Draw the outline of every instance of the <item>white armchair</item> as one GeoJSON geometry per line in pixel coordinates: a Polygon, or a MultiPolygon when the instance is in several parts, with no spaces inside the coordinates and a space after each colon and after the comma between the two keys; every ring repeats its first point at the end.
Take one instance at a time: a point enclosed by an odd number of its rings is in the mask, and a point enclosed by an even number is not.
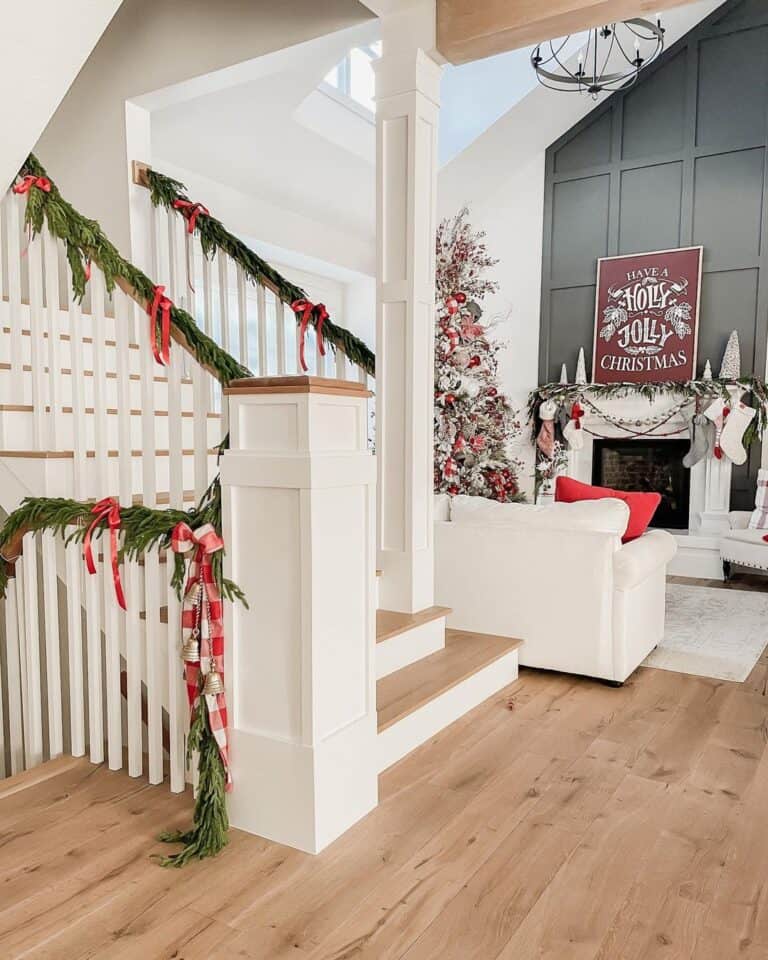
{"type": "Polygon", "coordinates": [[[453,609],[447,623],[456,628],[523,639],[519,655],[521,665],[581,674],[621,684],[661,640],[664,630],[666,567],[676,551],[676,540],[665,531],[653,530],[625,545],[620,542],[629,514],[625,502],[611,499],[545,506],[501,505],[474,498],[455,497],[449,520],[445,503],[438,505],[435,530],[436,602],[453,609]]]}

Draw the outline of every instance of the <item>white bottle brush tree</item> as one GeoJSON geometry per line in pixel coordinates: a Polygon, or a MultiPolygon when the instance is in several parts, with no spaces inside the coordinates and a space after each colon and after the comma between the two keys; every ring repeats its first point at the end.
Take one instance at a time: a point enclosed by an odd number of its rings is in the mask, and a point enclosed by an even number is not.
{"type": "Polygon", "coordinates": [[[485,295],[497,289],[497,284],[485,277],[486,270],[499,262],[488,256],[483,232],[473,231],[467,220],[468,211],[465,207],[455,217],[442,221],[437,231],[436,250],[435,411],[435,491],[443,493],[482,496],[504,502],[524,500],[519,491],[517,476],[519,464],[508,455],[508,442],[521,432],[520,423],[506,396],[500,391],[497,377],[499,344],[489,338],[487,327],[480,322],[482,311],[480,304],[485,295]]]}

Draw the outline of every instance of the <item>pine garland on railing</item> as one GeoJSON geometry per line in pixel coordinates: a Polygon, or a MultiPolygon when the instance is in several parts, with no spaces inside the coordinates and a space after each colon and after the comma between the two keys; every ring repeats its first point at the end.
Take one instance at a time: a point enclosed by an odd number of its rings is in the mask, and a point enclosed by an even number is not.
{"type": "MultiPolygon", "coordinates": [[[[83,216],[62,197],[58,189],[35,156],[30,155],[19,173],[19,177],[30,176],[45,178],[50,185],[50,190],[30,189],[26,192],[27,199],[25,221],[34,235],[40,232],[45,221],[52,234],[63,242],[71,269],[73,293],[76,299],[81,300],[85,294],[88,278],[88,266],[91,261],[98,266],[104,275],[107,291],[111,293],[116,285],[139,302],[144,309],[152,301],[156,285],[141,271],[123,257],[103,232],[98,223],[83,216]]],[[[251,372],[203,332],[189,313],[174,305],[171,310],[172,326],[201,365],[207,369],[225,386],[232,380],[250,376],[251,372]]]]}
{"type": "Polygon", "coordinates": [[[756,414],[745,434],[743,441],[746,448],[762,436],[768,426],[768,387],[765,381],[755,376],[746,376],[734,379],[715,379],[684,381],[666,381],[642,383],[572,384],[548,383],[537,388],[530,393],[528,400],[528,412],[534,444],[540,427],[538,412],[542,402],[549,399],[568,409],[587,392],[594,398],[613,399],[637,396],[647,399],[650,403],[663,396],[687,398],[692,402],[722,397],[726,401],[730,401],[729,388],[739,388],[755,400],[756,414]]]}
{"type": "MultiPolygon", "coordinates": [[[[204,255],[211,259],[219,249],[240,266],[247,278],[253,283],[267,286],[286,304],[308,299],[304,290],[286,279],[238,238],[227,230],[222,223],[201,206],[190,201],[184,184],[149,168],[145,173],[153,204],[177,213],[190,223],[190,211],[194,214],[193,230],[197,232],[204,255]],[[181,207],[174,205],[179,202],[183,203],[181,207]]],[[[344,328],[326,318],[323,328],[324,339],[334,346],[340,348],[350,361],[362,367],[371,376],[375,376],[375,355],[364,342],[344,328]]]]}
{"type": "MultiPolygon", "coordinates": [[[[163,866],[181,866],[192,860],[215,855],[227,844],[228,818],[225,799],[226,775],[218,744],[212,732],[206,696],[199,695],[190,722],[187,755],[198,754],[198,787],[191,831],[164,833],[159,838],[162,842],[183,843],[183,850],[159,860],[163,866]]],[[[186,556],[171,549],[173,532],[178,524],[186,524],[194,530],[210,524],[219,535],[221,528],[221,487],[217,476],[195,508],[185,511],[171,508],[153,509],[139,504],[120,509],[121,558],[136,560],[152,548],[167,549],[174,562],[171,583],[181,600],[186,578],[186,556]]],[[[0,529],[0,557],[7,562],[0,564],[0,599],[6,595],[12,564],[20,556],[23,536],[29,532],[48,531],[68,542],[82,542],[94,520],[94,501],[83,502],[62,498],[27,497],[8,517],[0,529]]],[[[223,575],[222,551],[211,554],[211,571],[220,596],[247,604],[241,589],[223,575]]],[[[103,514],[94,529],[95,537],[103,536],[108,527],[106,518],[103,514]]]]}

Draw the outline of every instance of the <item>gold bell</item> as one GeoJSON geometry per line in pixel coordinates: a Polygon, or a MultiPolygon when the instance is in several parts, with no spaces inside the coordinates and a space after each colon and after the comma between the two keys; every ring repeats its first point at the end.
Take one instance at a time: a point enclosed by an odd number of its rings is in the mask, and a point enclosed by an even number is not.
{"type": "Polygon", "coordinates": [[[216,695],[224,693],[224,684],[221,676],[216,670],[212,670],[206,675],[203,690],[203,695],[216,695]]]}
{"type": "Polygon", "coordinates": [[[200,659],[200,647],[197,639],[193,634],[182,644],[181,651],[181,656],[183,661],[188,662],[198,662],[200,659]]]}

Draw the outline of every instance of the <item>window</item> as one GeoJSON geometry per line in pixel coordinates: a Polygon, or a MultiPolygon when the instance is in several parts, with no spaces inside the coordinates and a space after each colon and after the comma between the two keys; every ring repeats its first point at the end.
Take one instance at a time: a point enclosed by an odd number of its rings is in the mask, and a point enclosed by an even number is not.
{"type": "Polygon", "coordinates": [[[324,82],[372,113],[375,111],[375,83],[373,62],[381,56],[381,42],[377,41],[370,44],[353,48],[341,62],[328,73],[324,82]]]}

